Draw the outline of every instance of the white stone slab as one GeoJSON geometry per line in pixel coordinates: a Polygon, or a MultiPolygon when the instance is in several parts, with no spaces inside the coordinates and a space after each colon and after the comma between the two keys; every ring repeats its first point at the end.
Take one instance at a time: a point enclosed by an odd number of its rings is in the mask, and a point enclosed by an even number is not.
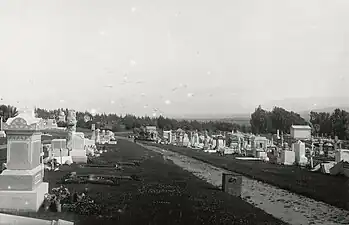
{"type": "Polygon", "coordinates": [[[56,159],[59,164],[64,164],[62,165],[66,164],[67,160],[70,164],[73,162],[72,156],[65,156],[61,157],[54,157],[54,159],[56,159]]]}
{"type": "Polygon", "coordinates": [[[15,225],[13,224],[20,225],[53,225],[51,224],[60,225],[74,225],[74,222],[71,222],[63,220],[53,221],[40,219],[27,217],[13,215],[0,213],[0,225],[15,225]]]}
{"type": "Polygon", "coordinates": [[[42,182],[37,188],[32,191],[0,191],[0,210],[4,212],[22,211],[31,212],[37,212],[41,206],[44,200],[44,195],[48,192],[49,184],[45,182],[42,182]]]}

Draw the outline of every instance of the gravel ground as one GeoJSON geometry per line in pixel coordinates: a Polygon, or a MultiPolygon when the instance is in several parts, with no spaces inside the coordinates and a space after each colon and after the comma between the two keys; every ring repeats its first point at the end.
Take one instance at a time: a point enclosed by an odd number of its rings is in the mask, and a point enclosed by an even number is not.
{"type": "MultiPolygon", "coordinates": [[[[324,224],[328,225],[343,224],[349,224],[349,212],[321,202],[299,195],[290,192],[268,184],[255,180],[243,177],[242,192],[242,196],[244,200],[287,223],[295,225],[306,224],[324,224]]],[[[229,173],[229,171],[218,168],[198,160],[184,156],[174,152],[168,151],[158,147],[141,144],[143,147],[161,154],[164,159],[173,161],[177,165],[198,177],[217,187],[221,187],[222,173],[229,173]]]]}

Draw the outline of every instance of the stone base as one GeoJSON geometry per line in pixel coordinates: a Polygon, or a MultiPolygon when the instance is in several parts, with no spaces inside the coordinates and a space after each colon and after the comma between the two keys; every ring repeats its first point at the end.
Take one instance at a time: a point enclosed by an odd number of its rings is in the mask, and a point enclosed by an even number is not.
{"type": "Polygon", "coordinates": [[[49,184],[44,182],[41,182],[35,190],[31,191],[0,191],[0,210],[4,212],[14,212],[18,211],[27,212],[37,212],[41,206],[44,200],[44,195],[49,192],[49,184]]]}
{"type": "Polygon", "coordinates": [[[307,165],[308,161],[308,158],[304,156],[302,158],[301,156],[297,162],[297,164],[303,166],[307,165]]]}
{"type": "Polygon", "coordinates": [[[293,165],[295,162],[295,152],[293,151],[292,151],[285,150],[281,151],[280,163],[284,165],[293,165]]]}
{"type": "Polygon", "coordinates": [[[63,165],[68,161],[73,162],[72,156],[64,156],[60,157],[54,157],[54,159],[56,159],[59,164],[63,164],[63,165]]]}
{"type": "Polygon", "coordinates": [[[62,220],[54,221],[40,219],[27,217],[20,216],[14,215],[4,214],[0,213],[0,224],[4,224],[8,225],[10,224],[27,225],[31,224],[40,225],[49,225],[53,224],[58,225],[74,225],[74,223],[72,222],[62,220]]]}
{"type": "Polygon", "coordinates": [[[74,163],[87,163],[87,159],[86,152],[85,150],[73,150],[71,151],[70,152],[70,156],[71,156],[74,163]]]}
{"type": "Polygon", "coordinates": [[[35,190],[35,188],[39,185],[43,178],[42,176],[43,174],[44,167],[43,165],[39,165],[39,166],[31,170],[15,170],[5,169],[0,175],[0,191],[3,190],[8,190],[10,189],[15,190],[26,191],[35,190]]]}

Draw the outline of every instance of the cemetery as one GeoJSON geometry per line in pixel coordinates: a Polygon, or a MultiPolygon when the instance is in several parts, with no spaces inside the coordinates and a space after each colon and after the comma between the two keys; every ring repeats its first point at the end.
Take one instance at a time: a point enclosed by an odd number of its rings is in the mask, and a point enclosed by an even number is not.
{"type": "Polygon", "coordinates": [[[158,143],[141,142],[149,145],[156,146],[188,156],[227,170],[235,172],[276,186],[338,207],[348,209],[348,204],[349,196],[346,188],[348,184],[346,176],[349,176],[349,150],[339,148],[340,141],[336,140],[326,140],[327,151],[323,151],[323,143],[325,140],[312,138],[309,126],[292,125],[290,129],[290,135],[283,134],[279,132],[271,137],[271,139],[261,136],[257,136],[250,134],[232,132],[221,135],[213,135],[209,136],[206,132],[202,133],[194,132],[188,132],[190,145],[182,145],[182,138],[176,138],[168,139],[170,133],[172,136],[186,136],[182,131],[180,134],[176,131],[165,131],[163,137],[166,141],[167,145],[163,146],[159,140],[158,143]],[[325,154],[331,146],[335,156],[332,158],[325,154]],[[319,148],[314,147],[318,141],[321,143],[319,148]]]}
{"type": "Polygon", "coordinates": [[[42,144],[42,134],[45,129],[45,124],[43,120],[35,117],[33,111],[23,110],[16,117],[8,119],[3,127],[7,138],[6,149],[0,152],[3,166],[0,176],[0,224],[55,224],[60,225],[67,224],[113,224],[118,221],[122,224],[141,224],[145,221],[156,221],[156,223],[165,223],[170,217],[174,221],[195,221],[200,225],[204,220],[212,224],[227,220],[234,221],[238,224],[253,224],[256,218],[263,223],[284,224],[280,221],[240,199],[223,192],[212,189],[210,185],[172,164],[164,164],[162,157],[135,144],[128,141],[120,140],[116,141],[114,134],[96,129],[92,131],[92,139],[85,138],[85,133],[76,132],[76,125],[75,114],[72,109],[68,114],[68,124],[65,135],[58,135],[46,136],[46,142],[42,144]],[[217,216],[213,216],[218,211],[225,211],[229,208],[238,214],[223,213],[217,216]],[[52,137],[49,143],[47,137],[52,137]],[[198,186],[207,187],[198,189],[198,186]]]}

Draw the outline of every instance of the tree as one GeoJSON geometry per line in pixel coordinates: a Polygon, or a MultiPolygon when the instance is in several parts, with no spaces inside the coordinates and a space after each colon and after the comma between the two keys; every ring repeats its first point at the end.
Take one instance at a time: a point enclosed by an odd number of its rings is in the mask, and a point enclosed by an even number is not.
{"type": "Polygon", "coordinates": [[[9,105],[5,106],[7,105],[1,105],[0,108],[0,115],[2,118],[4,123],[5,122],[6,122],[8,118],[12,118],[18,115],[18,111],[16,107],[9,105]]]}
{"type": "Polygon", "coordinates": [[[251,118],[250,121],[252,132],[256,134],[265,133],[267,133],[272,126],[272,122],[270,118],[270,114],[259,105],[258,108],[255,109],[255,112],[251,114],[251,118]]]}

